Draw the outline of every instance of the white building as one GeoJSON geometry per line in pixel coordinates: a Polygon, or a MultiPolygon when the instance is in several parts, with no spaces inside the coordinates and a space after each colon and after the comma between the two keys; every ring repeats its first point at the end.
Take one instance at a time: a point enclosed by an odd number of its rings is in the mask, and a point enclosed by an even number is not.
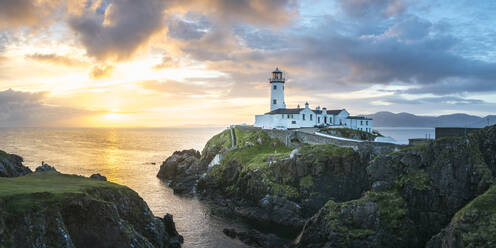
{"type": "Polygon", "coordinates": [[[323,108],[310,109],[307,101],[304,108],[300,108],[300,104],[295,108],[287,108],[284,100],[285,80],[283,76],[283,72],[277,68],[272,72],[272,76],[269,80],[271,93],[270,102],[270,112],[264,114],[255,116],[255,126],[267,129],[290,129],[306,127],[314,127],[318,126],[336,128],[349,128],[368,132],[372,132],[372,119],[361,116],[350,116],[348,112],[344,109],[334,110],[330,110],[323,108]]]}

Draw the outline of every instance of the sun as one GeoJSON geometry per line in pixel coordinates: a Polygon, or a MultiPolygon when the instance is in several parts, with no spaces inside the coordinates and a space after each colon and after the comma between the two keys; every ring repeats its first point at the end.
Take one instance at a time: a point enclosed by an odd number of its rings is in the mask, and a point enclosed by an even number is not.
{"type": "Polygon", "coordinates": [[[103,117],[105,120],[115,122],[113,121],[118,121],[122,119],[123,115],[118,113],[106,113],[108,114],[104,114],[103,117]]]}

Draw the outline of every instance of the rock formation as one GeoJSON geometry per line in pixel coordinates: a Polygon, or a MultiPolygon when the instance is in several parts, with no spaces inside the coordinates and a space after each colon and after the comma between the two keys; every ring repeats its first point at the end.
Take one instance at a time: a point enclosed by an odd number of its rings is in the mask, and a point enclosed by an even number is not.
{"type": "Polygon", "coordinates": [[[371,190],[360,199],[339,203],[331,201],[307,222],[298,242],[298,247],[424,247],[428,241],[428,247],[477,247],[485,241],[490,241],[492,237],[482,235],[481,228],[492,229],[490,218],[493,210],[484,207],[492,198],[491,190],[480,197],[494,182],[494,159],[496,138],[495,134],[496,126],[492,126],[465,137],[442,139],[423,145],[407,148],[402,151],[379,156],[373,160],[367,168],[371,190]],[[463,229],[468,232],[461,235],[463,229]],[[478,222],[479,218],[484,221],[478,222]]]}
{"type": "Polygon", "coordinates": [[[127,187],[108,182],[86,178],[81,176],[67,175],[52,171],[43,171],[0,181],[0,247],[150,247],[180,247],[183,239],[177,232],[171,215],[167,215],[163,218],[155,217],[141,197],[135,192],[127,187]]]}
{"type": "Polygon", "coordinates": [[[160,178],[169,180],[169,186],[174,189],[174,193],[183,194],[191,194],[193,189],[201,175],[206,171],[208,165],[203,165],[199,162],[201,157],[200,152],[193,149],[188,150],[178,151],[175,152],[163,162],[157,175],[160,178]]]}
{"type": "Polygon", "coordinates": [[[102,181],[107,181],[107,178],[106,177],[101,175],[98,173],[94,174],[93,173],[90,177],[90,178],[102,181]]]}
{"type": "Polygon", "coordinates": [[[0,177],[15,177],[25,175],[32,172],[30,169],[22,164],[23,160],[23,158],[17,155],[13,154],[9,154],[5,152],[0,150],[0,177]]]}

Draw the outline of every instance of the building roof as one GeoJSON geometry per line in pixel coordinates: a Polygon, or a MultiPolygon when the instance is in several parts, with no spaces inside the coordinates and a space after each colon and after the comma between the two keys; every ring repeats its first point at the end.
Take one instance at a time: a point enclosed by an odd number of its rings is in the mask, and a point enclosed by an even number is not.
{"type": "Polygon", "coordinates": [[[347,119],[351,119],[366,120],[373,120],[370,118],[368,118],[364,116],[348,116],[347,119]]]}
{"type": "MultiPolygon", "coordinates": [[[[267,113],[264,114],[267,114],[272,115],[277,114],[299,114],[305,108],[296,108],[292,109],[284,108],[280,108],[267,113]]],[[[327,110],[327,114],[330,115],[336,115],[340,113],[343,109],[339,110],[327,110]]],[[[322,114],[322,110],[311,110],[316,114],[322,114]]]]}
{"type": "Polygon", "coordinates": [[[276,114],[298,114],[304,109],[300,108],[290,109],[284,108],[281,108],[274,110],[270,112],[266,113],[267,114],[271,115],[276,114]]]}
{"type": "MultiPolygon", "coordinates": [[[[330,115],[336,115],[340,113],[340,112],[344,110],[345,109],[340,109],[342,110],[326,110],[327,114],[330,115]]],[[[322,111],[324,110],[313,110],[314,113],[318,114],[322,114],[322,111]]]]}

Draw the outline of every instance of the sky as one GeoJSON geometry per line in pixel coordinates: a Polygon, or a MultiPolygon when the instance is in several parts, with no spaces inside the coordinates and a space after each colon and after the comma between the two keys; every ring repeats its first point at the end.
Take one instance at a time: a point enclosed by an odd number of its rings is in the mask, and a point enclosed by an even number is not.
{"type": "Polygon", "coordinates": [[[289,108],[309,101],[311,107],[321,106],[330,109],[346,109],[353,115],[374,113],[379,111],[406,112],[421,115],[435,115],[465,113],[482,116],[496,113],[496,1],[478,0],[467,1],[424,0],[145,0],[0,0],[0,127],[48,126],[61,127],[176,127],[221,126],[238,123],[254,123],[254,115],[269,112],[269,74],[277,67],[286,73],[286,103],[289,108]]]}

